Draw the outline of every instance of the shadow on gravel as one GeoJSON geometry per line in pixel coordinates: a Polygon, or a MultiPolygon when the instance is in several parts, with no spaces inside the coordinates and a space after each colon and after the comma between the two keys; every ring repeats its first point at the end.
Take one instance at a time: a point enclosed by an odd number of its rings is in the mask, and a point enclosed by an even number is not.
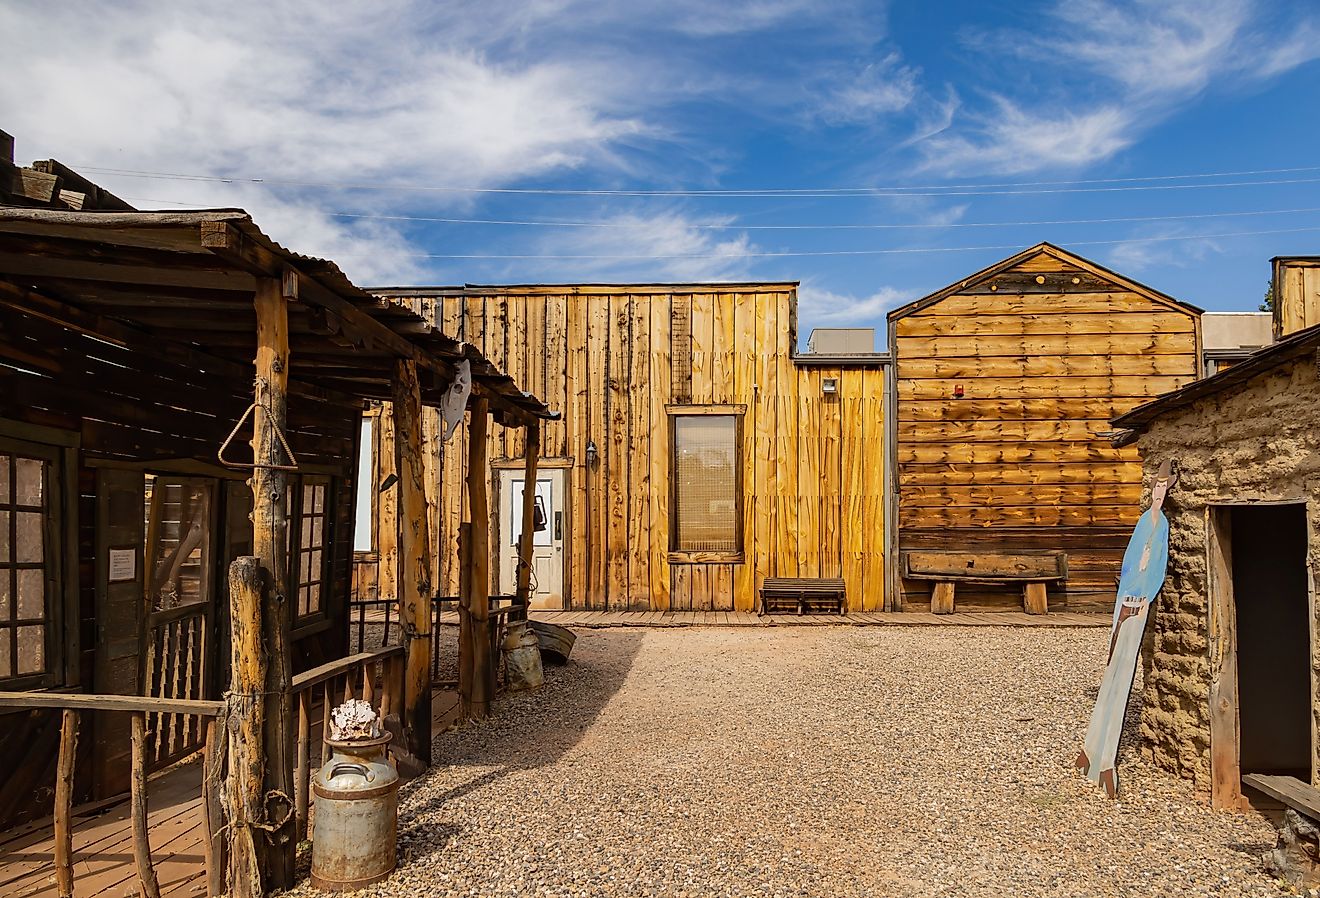
{"type": "MultiPolygon", "coordinates": [[[[426,788],[440,768],[479,767],[483,772],[438,794],[430,794],[418,804],[406,799],[401,810],[408,821],[425,819],[429,813],[513,772],[536,769],[555,764],[581,740],[626,679],[645,637],[644,631],[612,630],[603,638],[594,631],[581,631],[572,661],[563,667],[546,666],[546,685],[532,693],[502,693],[494,703],[490,719],[434,736],[432,770],[410,783],[409,792],[430,791],[426,788]],[[608,648],[599,644],[608,637],[608,648]]],[[[435,842],[439,851],[444,841],[435,842]]]]}

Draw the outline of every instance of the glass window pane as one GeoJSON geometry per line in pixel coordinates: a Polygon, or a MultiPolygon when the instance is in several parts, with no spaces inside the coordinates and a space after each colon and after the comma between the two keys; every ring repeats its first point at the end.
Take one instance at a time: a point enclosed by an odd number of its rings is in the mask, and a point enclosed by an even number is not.
{"type": "Polygon", "coordinates": [[[10,457],[8,454],[0,453],[0,504],[7,504],[10,500],[10,457]]]}
{"type": "Polygon", "coordinates": [[[24,569],[17,571],[17,587],[16,616],[20,619],[45,619],[45,583],[44,572],[39,569],[24,569]]]}
{"type": "Polygon", "coordinates": [[[10,541],[10,511],[0,510],[0,564],[4,564],[12,561],[10,541]]]}
{"type": "Polygon", "coordinates": [[[319,550],[315,550],[309,553],[307,567],[304,573],[304,580],[308,582],[321,579],[322,552],[319,550]]]}
{"type": "Polygon", "coordinates": [[[14,500],[15,504],[34,506],[42,505],[45,463],[41,459],[17,458],[15,465],[15,481],[14,500]]]}
{"type": "Polygon", "coordinates": [[[15,674],[12,667],[11,650],[11,631],[7,629],[0,629],[0,677],[11,677],[15,674]]]}
{"type": "Polygon", "coordinates": [[[313,519],[304,516],[302,521],[300,541],[300,547],[305,549],[312,546],[313,519]]]}
{"type": "MultiPolygon", "coordinates": [[[[10,569],[0,568],[0,622],[10,620],[10,610],[11,588],[10,569]]],[[[0,630],[0,640],[7,638],[6,631],[0,630]]]]}
{"type": "Polygon", "coordinates": [[[324,484],[318,484],[313,486],[314,495],[312,511],[318,515],[324,511],[325,488],[324,484]]]}
{"type": "Polygon", "coordinates": [[[318,582],[308,587],[307,607],[304,613],[310,613],[319,611],[320,607],[320,586],[318,582]]]}
{"type": "Polygon", "coordinates": [[[310,541],[309,545],[315,547],[319,548],[324,546],[323,532],[324,526],[324,518],[318,517],[313,520],[310,541]]]}
{"type": "Polygon", "coordinates": [[[45,632],[44,627],[36,626],[18,628],[18,655],[17,674],[21,675],[45,672],[46,667],[45,660],[45,632]]]}
{"type": "Polygon", "coordinates": [[[15,512],[16,522],[16,534],[15,561],[22,563],[38,563],[44,560],[43,542],[43,515],[38,512],[15,512]]]}
{"type": "Polygon", "coordinates": [[[676,416],[674,431],[674,468],[676,496],[676,548],[681,551],[704,552],[733,552],[738,550],[737,533],[739,513],[737,498],[736,418],[729,416],[701,416],[676,416]]]}

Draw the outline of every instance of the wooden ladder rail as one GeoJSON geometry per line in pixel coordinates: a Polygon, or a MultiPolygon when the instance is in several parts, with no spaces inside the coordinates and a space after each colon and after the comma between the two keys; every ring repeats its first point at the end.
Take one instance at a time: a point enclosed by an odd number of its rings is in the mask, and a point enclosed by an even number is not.
{"type": "Polygon", "coordinates": [[[307,838],[310,803],[310,782],[315,770],[329,761],[329,751],[323,740],[329,728],[331,707],[351,698],[360,698],[372,704],[378,713],[382,728],[399,723],[402,699],[405,648],[401,645],[391,645],[375,650],[362,652],[326,663],[292,677],[291,688],[298,712],[298,720],[295,750],[294,805],[297,839],[307,838]],[[322,707],[321,727],[322,751],[316,756],[311,750],[311,730],[312,708],[318,688],[322,707]],[[320,757],[314,768],[312,757],[320,757]]]}
{"type": "Polygon", "coordinates": [[[220,804],[219,779],[224,764],[225,740],[216,741],[217,719],[225,714],[225,702],[121,695],[73,694],[38,692],[0,692],[0,709],[45,709],[62,711],[53,812],[54,845],[53,858],[57,887],[61,898],[72,898],[74,891],[72,864],[72,795],[80,712],[116,712],[132,714],[132,728],[130,796],[134,859],[142,894],[148,898],[159,898],[159,888],[151,856],[147,799],[146,714],[184,714],[207,718],[207,740],[203,747],[203,787],[207,895],[216,898],[224,894],[223,842],[221,836],[223,812],[220,804]]]}

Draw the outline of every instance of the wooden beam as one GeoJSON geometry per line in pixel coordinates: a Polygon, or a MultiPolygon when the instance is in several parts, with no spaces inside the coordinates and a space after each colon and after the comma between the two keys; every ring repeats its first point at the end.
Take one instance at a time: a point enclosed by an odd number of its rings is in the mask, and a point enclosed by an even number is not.
{"type": "Polygon", "coordinates": [[[228,715],[229,765],[226,791],[230,816],[227,833],[228,853],[228,885],[232,898],[263,898],[262,873],[254,825],[261,822],[265,757],[263,749],[263,725],[265,706],[261,698],[266,684],[266,656],[262,642],[262,575],[260,559],[252,556],[235,558],[229,569],[231,640],[231,679],[228,697],[228,715]]]}
{"type": "MultiPolygon", "coordinates": [[[[286,429],[289,362],[287,309],[281,278],[260,278],[253,298],[257,316],[257,340],[254,427],[252,445],[255,466],[250,481],[253,494],[253,548],[264,570],[262,602],[263,643],[268,654],[265,683],[264,750],[269,761],[265,769],[264,793],[278,793],[291,808],[294,791],[291,686],[291,605],[287,580],[288,539],[286,518],[288,475],[274,466],[290,464],[277,433],[286,429]]],[[[295,828],[291,813],[286,815],[282,826],[266,831],[268,888],[288,889],[294,884],[295,828]]],[[[281,803],[277,801],[264,803],[267,812],[281,803]]]]}
{"type": "Polygon", "coordinates": [[[55,873],[59,898],[72,898],[73,892],[71,807],[79,721],[77,710],[65,709],[62,713],[53,816],[55,873]]]}
{"type": "Polygon", "coordinates": [[[425,494],[421,405],[421,392],[416,363],[410,360],[398,360],[395,365],[391,408],[395,423],[395,461],[399,480],[397,520],[398,531],[396,588],[401,622],[406,639],[406,659],[403,715],[405,739],[409,753],[425,766],[429,766],[431,757],[431,660],[432,596],[429,529],[425,494]]]}
{"type": "Polygon", "coordinates": [[[42,708],[99,711],[173,713],[200,716],[215,716],[224,712],[226,706],[224,701],[180,699],[144,696],[35,692],[0,692],[0,709],[27,709],[42,708]]]}
{"type": "Polygon", "coordinates": [[[489,632],[489,543],[490,521],[488,502],[487,436],[489,405],[486,399],[478,399],[470,405],[469,435],[468,482],[470,527],[468,554],[470,645],[472,663],[471,676],[471,693],[463,708],[464,716],[482,720],[488,716],[490,699],[494,689],[489,632]]]}
{"type": "Polygon", "coordinates": [[[534,537],[534,515],[540,442],[540,423],[533,423],[526,428],[523,503],[516,591],[517,602],[521,609],[519,613],[522,619],[526,619],[530,603],[530,586],[534,537]]]}

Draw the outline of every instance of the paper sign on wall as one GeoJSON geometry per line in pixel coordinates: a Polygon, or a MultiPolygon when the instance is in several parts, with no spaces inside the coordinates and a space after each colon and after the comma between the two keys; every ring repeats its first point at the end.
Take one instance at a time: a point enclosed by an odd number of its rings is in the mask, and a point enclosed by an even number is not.
{"type": "Polygon", "coordinates": [[[116,582],[132,581],[136,579],[136,550],[132,548],[116,549],[111,548],[109,552],[109,582],[116,582]]]}

